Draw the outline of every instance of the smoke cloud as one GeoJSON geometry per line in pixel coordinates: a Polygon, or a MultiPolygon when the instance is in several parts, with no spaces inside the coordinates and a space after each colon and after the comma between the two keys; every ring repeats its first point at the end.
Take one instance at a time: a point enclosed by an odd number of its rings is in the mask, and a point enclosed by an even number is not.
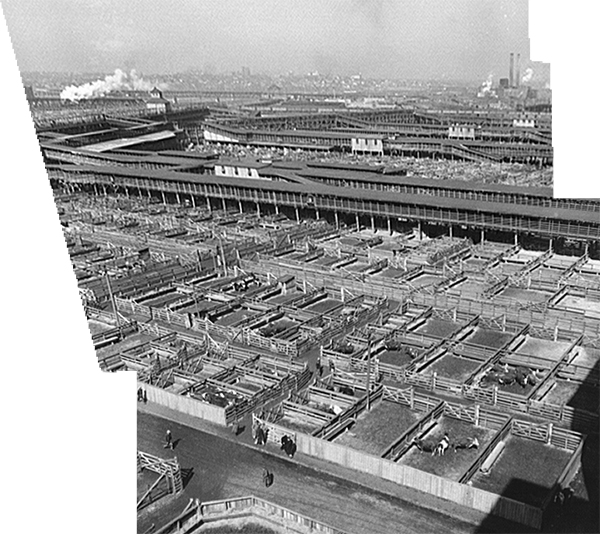
{"type": "Polygon", "coordinates": [[[77,101],[92,98],[101,97],[115,91],[135,90],[142,91],[149,91],[153,88],[154,84],[138,75],[136,71],[132,69],[129,74],[120,69],[116,69],[114,74],[106,76],[103,80],[98,80],[78,86],[73,85],[65,87],[59,97],[64,100],[77,101]]]}
{"type": "Polygon", "coordinates": [[[522,83],[526,83],[530,82],[534,74],[533,69],[529,68],[527,68],[522,78],[522,83]]]}
{"type": "Polygon", "coordinates": [[[487,78],[482,84],[480,92],[483,93],[490,93],[492,89],[493,79],[493,74],[489,74],[487,78]]]}

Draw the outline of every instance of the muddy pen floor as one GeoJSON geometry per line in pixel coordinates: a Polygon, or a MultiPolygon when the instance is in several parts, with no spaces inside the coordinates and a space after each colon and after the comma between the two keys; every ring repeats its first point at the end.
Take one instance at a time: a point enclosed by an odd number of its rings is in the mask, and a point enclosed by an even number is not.
{"type": "Polygon", "coordinates": [[[517,437],[512,435],[507,437],[505,447],[488,474],[484,475],[480,471],[472,478],[473,486],[521,502],[535,506],[540,506],[570,458],[570,452],[536,441],[517,437]]]}
{"type": "Polygon", "coordinates": [[[473,333],[464,340],[465,343],[480,346],[494,348],[499,348],[506,344],[515,335],[513,334],[496,330],[477,327],[473,333]]]}
{"type": "Polygon", "coordinates": [[[435,338],[442,339],[450,336],[460,329],[460,325],[451,321],[435,318],[433,318],[428,320],[426,324],[418,328],[413,332],[435,338]]]}
{"type": "Polygon", "coordinates": [[[578,383],[559,379],[554,386],[543,399],[544,402],[557,405],[566,404],[572,407],[598,413],[598,409],[600,404],[600,392],[599,388],[592,385],[578,383]]]}
{"type": "Polygon", "coordinates": [[[451,446],[443,456],[433,455],[429,453],[419,451],[416,446],[412,446],[405,455],[399,459],[399,463],[452,480],[457,481],[475,460],[482,449],[493,437],[496,431],[475,426],[467,422],[443,416],[431,431],[427,433],[424,439],[440,441],[446,432],[449,436],[451,446]],[[452,443],[465,438],[477,438],[479,442],[479,449],[460,450],[456,452],[452,449],[452,443]]]}
{"type": "Polygon", "coordinates": [[[461,382],[467,379],[481,364],[480,362],[450,355],[445,355],[437,361],[424,369],[424,374],[429,374],[436,371],[438,375],[449,379],[456,380],[461,382]]]}
{"type": "Polygon", "coordinates": [[[338,444],[345,445],[360,451],[379,456],[383,453],[384,449],[390,445],[423,416],[407,407],[391,401],[383,400],[373,407],[370,412],[364,412],[359,416],[355,425],[334,440],[338,444]]]}

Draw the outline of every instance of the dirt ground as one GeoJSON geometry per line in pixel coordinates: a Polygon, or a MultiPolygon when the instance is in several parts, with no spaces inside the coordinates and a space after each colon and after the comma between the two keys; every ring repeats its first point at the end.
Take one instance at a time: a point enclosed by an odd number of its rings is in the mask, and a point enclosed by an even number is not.
{"type": "Polygon", "coordinates": [[[538,356],[545,359],[559,360],[571,344],[567,342],[545,340],[528,337],[527,339],[515,353],[534,356],[538,356]]]}
{"type": "Polygon", "coordinates": [[[331,299],[327,298],[319,301],[305,308],[308,312],[309,311],[320,313],[325,313],[334,308],[338,306],[343,303],[340,301],[335,299],[331,299]]]}
{"type": "Polygon", "coordinates": [[[431,365],[426,368],[427,373],[436,372],[440,376],[455,380],[464,381],[481,363],[463,358],[456,357],[450,354],[447,354],[431,365]]]}
{"type": "Polygon", "coordinates": [[[423,453],[413,446],[398,462],[445,478],[457,481],[475,460],[482,449],[493,437],[495,431],[475,426],[467,422],[443,416],[432,430],[426,434],[426,439],[441,440],[446,432],[449,436],[451,444],[463,438],[477,438],[480,444],[479,449],[460,450],[456,452],[449,449],[444,456],[433,456],[429,453],[423,453]]]}
{"type": "Polygon", "coordinates": [[[568,295],[559,301],[554,307],[559,308],[572,308],[580,310],[587,312],[591,312],[595,315],[600,315],[600,302],[596,302],[591,300],[578,297],[570,296],[568,295]]]}
{"type": "MultiPolygon", "coordinates": [[[[184,492],[155,511],[138,519],[138,532],[143,533],[153,523],[159,527],[181,512],[191,498],[198,498],[201,502],[239,496],[254,495],[352,534],[422,534],[432,532],[443,534],[479,533],[478,527],[384,494],[366,487],[298,464],[278,456],[281,451],[274,445],[269,445],[276,456],[246,448],[235,443],[152,416],[138,414],[138,449],[161,456],[176,455],[186,473],[184,492]],[[168,423],[177,442],[176,449],[167,455],[162,448],[164,429],[168,423]],[[274,485],[266,489],[262,482],[262,470],[266,466],[274,475],[274,485]]],[[[497,527],[491,531],[500,532],[497,527]]]]}
{"type": "Polygon", "coordinates": [[[570,453],[552,446],[546,445],[539,442],[510,435],[506,440],[506,446],[489,473],[485,475],[479,472],[472,478],[473,486],[522,502],[536,506],[541,504],[570,458],[570,453]]]}
{"type": "Polygon", "coordinates": [[[403,351],[389,350],[385,349],[377,355],[378,358],[381,363],[390,364],[395,366],[399,368],[403,368],[409,365],[413,361],[407,353],[403,351]]]}
{"type": "Polygon", "coordinates": [[[598,408],[600,400],[599,388],[583,384],[558,379],[556,384],[548,394],[544,397],[544,401],[553,404],[566,404],[573,407],[591,411],[598,412],[598,408]]]}
{"type": "Polygon", "coordinates": [[[508,342],[514,335],[509,333],[478,327],[477,326],[474,333],[465,339],[465,343],[494,348],[499,348],[508,342]]]}
{"type": "Polygon", "coordinates": [[[442,319],[432,318],[425,322],[427,323],[414,331],[427,336],[430,336],[441,339],[449,336],[458,330],[461,326],[453,322],[442,319]]]}
{"type": "Polygon", "coordinates": [[[579,347],[577,355],[573,359],[570,363],[581,366],[591,368],[598,364],[598,361],[600,361],[600,348],[584,347],[579,347]]]}
{"type": "Polygon", "coordinates": [[[335,443],[348,446],[358,450],[379,456],[387,446],[391,444],[421,418],[421,414],[412,411],[407,407],[394,402],[383,400],[373,407],[370,412],[363,412],[359,417],[355,425],[335,439],[335,443]]]}
{"type": "Polygon", "coordinates": [[[107,331],[115,327],[117,325],[108,324],[104,322],[98,321],[94,319],[88,319],[88,327],[92,336],[102,332],[107,331]]]}

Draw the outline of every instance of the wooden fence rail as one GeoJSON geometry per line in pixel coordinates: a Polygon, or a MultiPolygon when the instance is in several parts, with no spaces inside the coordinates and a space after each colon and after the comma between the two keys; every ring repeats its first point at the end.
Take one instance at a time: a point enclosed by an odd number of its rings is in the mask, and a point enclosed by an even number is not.
{"type": "MultiPolygon", "coordinates": [[[[301,433],[296,433],[296,441],[298,452],[310,455],[314,457],[389,480],[477,510],[484,513],[496,515],[537,529],[541,528],[543,515],[541,509],[464,484],[450,480],[401,464],[311,436],[301,433]]],[[[261,420],[253,415],[254,424],[260,424],[269,429],[268,439],[276,442],[276,437],[289,432],[279,425],[261,420]]]]}

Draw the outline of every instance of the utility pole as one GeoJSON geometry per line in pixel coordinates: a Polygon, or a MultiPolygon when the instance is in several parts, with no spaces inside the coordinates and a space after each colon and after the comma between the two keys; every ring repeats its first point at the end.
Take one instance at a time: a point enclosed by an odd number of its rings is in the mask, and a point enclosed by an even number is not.
{"type": "Polygon", "coordinates": [[[367,392],[367,411],[370,411],[370,392],[371,362],[371,332],[369,332],[368,335],[367,359],[367,382],[366,386],[367,392]]]}
{"type": "Polygon", "coordinates": [[[115,316],[117,325],[120,329],[121,325],[120,319],[117,308],[115,300],[110,281],[110,278],[108,272],[106,272],[105,277],[109,294],[109,295],[115,316]]]}

